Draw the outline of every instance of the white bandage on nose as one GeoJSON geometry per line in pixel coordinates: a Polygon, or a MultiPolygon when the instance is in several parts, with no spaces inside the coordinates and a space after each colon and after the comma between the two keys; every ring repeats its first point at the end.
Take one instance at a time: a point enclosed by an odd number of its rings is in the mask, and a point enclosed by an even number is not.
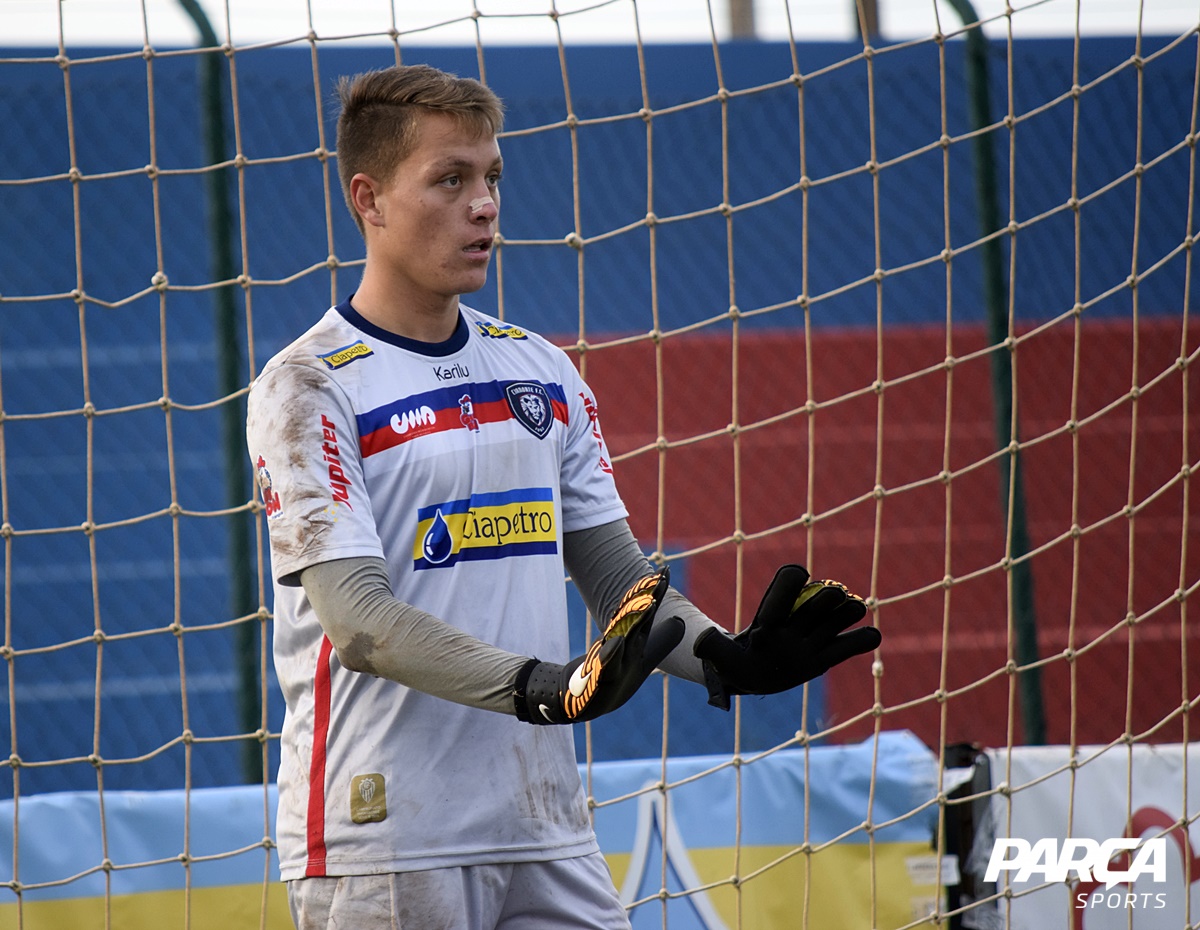
{"type": "Polygon", "coordinates": [[[494,205],[494,200],[489,196],[474,199],[469,202],[470,214],[475,215],[481,212],[487,205],[494,205]]]}

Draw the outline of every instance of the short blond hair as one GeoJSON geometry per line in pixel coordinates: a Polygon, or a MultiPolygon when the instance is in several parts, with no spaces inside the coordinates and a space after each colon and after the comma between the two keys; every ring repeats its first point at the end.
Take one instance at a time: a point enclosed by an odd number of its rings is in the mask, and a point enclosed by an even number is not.
{"type": "Polygon", "coordinates": [[[347,205],[361,232],[364,224],[350,198],[350,179],[363,172],[384,184],[390,180],[398,164],[410,154],[415,144],[417,120],[422,113],[437,112],[450,114],[481,135],[498,135],[503,127],[504,106],[500,99],[482,83],[425,65],[393,66],[340,79],[337,86],[341,107],[337,127],[337,156],[339,177],[347,205]]]}

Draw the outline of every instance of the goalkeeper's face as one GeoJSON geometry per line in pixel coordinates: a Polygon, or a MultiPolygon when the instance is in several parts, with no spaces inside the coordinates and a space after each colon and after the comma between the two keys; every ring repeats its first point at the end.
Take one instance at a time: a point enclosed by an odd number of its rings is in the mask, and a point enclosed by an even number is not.
{"type": "Polygon", "coordinates": [[[499,208],[499,181],[502,164],[498,143],[492,134],[481,134],[466,122],[441,112],[420,115],[416,143],[410,154],[398,163],[390,180],[383,184],[371,183],[366,211],[360,208],[367,230],[368,264],[380,264],[396,297],[405,299],[414,309],[441,308],[457,313],[457,295],[477,291],[485,285],[499,208]]]}

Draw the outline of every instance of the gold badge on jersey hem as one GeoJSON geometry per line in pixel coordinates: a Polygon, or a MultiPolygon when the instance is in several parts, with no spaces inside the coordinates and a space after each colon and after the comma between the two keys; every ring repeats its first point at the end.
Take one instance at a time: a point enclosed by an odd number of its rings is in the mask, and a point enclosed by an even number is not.
{"type": "Polygon", "coordinates": [[[352,822],[360,824],[365,823],[380,822],[387,818],[387,809],[384,777],[378,773],[370,773],[352,777],[350,789],[350,809],[352,822]]]}

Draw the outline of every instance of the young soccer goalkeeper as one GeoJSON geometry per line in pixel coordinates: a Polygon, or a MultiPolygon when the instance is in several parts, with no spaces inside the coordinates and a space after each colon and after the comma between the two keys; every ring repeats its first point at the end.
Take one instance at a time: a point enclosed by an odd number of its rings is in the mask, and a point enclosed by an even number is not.
{"type": "Polygon", "coordinates": [[[621,707],[655,668],[705,684],[713,704],[727,709],[731,695],[772,693],[796,686],[879,644],[878,631],[861,625],[865,604],[836,583],[814,583],[799,565],[781,568],[748,629],[733,638],[686,600],[646,561],[626,522],[588,389],[565,354],[538,336],[459,303],[485,284],[500,201],[502,103],[483,85],[423,66],[406,65],[342,80],[337,147],[343,192],[367,245],[359,288],[268,364],[250,392],[247,435],[269,527],[275,594],[274,659],[285,701],[277,828],[280,868],[299,930],[330,927],[546,930],[629,927],[590,826],[568,726],[621,707]],[[564,576],[568,571],[605,631],[587,654],[569,660],[564,576]]]}

